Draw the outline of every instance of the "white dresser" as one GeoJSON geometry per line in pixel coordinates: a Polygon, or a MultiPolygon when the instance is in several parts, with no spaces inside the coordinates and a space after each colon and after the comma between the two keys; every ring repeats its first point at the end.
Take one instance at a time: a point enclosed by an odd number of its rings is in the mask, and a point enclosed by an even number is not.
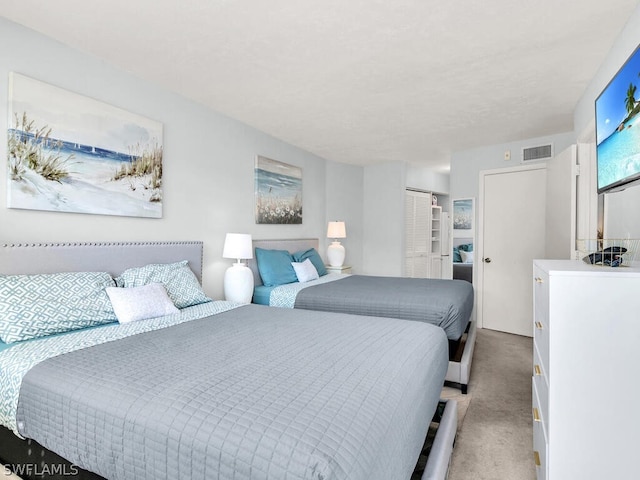
{"type": "Polygon", "coordinates": [[[640,478],[640,269],[620,267],[616,268],[591,266],[579,261],[549,260],[534,260],[534,312],[533,409],[534,455],[538,480],[623,480],[640,478]]]}

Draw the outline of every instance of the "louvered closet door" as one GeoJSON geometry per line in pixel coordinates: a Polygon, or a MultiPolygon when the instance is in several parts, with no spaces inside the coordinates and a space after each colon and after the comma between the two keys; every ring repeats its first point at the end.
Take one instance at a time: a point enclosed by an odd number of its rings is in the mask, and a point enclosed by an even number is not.
{"type": "Polygon", "coordinates": [[[428,278],[430,275],[430,261],[429,257],[430,249],[430,238],[431,194],[421,192],[407,191],[405,197],[405,222],[406,256],[405,275],[409,277],[418,278],[428,278]]]}

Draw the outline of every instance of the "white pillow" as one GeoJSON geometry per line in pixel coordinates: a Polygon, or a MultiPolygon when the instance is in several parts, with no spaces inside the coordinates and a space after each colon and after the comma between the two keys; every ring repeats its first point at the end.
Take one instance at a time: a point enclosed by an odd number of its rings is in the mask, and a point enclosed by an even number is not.
{"type": "Polygon", "coordinates": [[[473,263],[474,260],[473,251],[469,252],[461,250],[459,252],[461,256],[463,264],[464,263],[473,263]]]}
{"type": "Polygon", "coordinates": [[[317,279],[320,277],[315,267],[311,261],[307,258],[302,262],[291,262],[294,269],[299,282],[302,283],[317,279]]]}
{"type": "Polygon", "coordinates": [[[158,317],[180,312],[178,310],[169,297],[165,288],[161,283],[151,283],[143,286],[126,288],[114,287],[107,287],[106,292],[110,299],[115,313],[118,320],[121,324],[149,318],[158,317]]]}

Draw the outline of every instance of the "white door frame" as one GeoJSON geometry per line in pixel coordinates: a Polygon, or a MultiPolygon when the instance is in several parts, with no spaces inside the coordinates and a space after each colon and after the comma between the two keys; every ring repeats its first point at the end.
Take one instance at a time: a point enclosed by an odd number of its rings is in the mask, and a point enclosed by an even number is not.
{"type": "Polygon", "coordinates": [[[479,196],[477,204],[478,218],[478,226],[475,241],[477,245],[473,248],[477,252],[474,258],[473,277],[473,282],[476,287],[476,320],[478,328],[484,328],[483,321],[483,298],[484,248],[483,242],[484,234],[484,184],[485,176],[505,173],[509,173],[525,171],[546,170],[546,164],[542,162],[529,165],[485,170],[479,171],[479,196]]]}

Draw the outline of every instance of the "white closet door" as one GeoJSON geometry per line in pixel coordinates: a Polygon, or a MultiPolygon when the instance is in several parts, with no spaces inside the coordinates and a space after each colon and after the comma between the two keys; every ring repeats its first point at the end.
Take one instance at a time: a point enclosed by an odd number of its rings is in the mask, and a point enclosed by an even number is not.
{"type": "Polygon", "coordinates": [[[422,192],[407,191],[405,197],[405,222],[406,256],[405,275],[409,277],[418,278],[428,278],[430,273],[430,261],[429,257],[431,236],[430,232],[431,218],[431,194],[422,192]]]}

